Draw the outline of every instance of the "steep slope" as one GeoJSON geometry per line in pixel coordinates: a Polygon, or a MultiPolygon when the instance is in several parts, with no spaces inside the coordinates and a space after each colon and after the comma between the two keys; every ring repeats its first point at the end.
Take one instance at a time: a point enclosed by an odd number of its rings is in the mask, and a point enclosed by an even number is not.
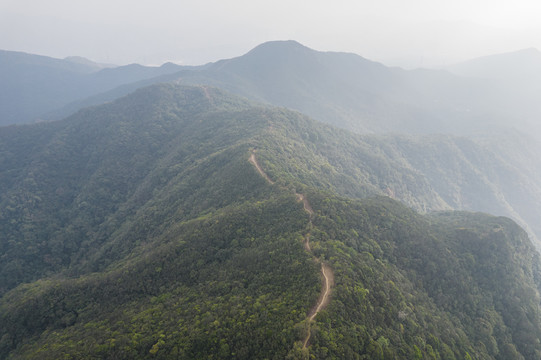
{"type": "Polygon", "coordinates": [[[335,272],[337,283],[333,299],[328,309],[328,317],[321,317],[312,352],[324,359],[330,349],[343,351],[343,357],[355,358],[355,354],[366,354],[368,358],[467,358],[471,358],[529,359],[540,358],[539,350],[532,346],[539,331],[536,318],[538,285],[519,284],[520,290],[512,283],[520,278],[529,278],[527,283],[534,284],[539,281],[538,256],[522,231],[508,220],[479,214],[445,213],[423,218],[399,210],[398,204],[381,199],[365,202],[361,205],[312,195],[312,206],[322,211],[313,224],[324,231],[320,236],[314,236],[313,243],[319,241],[335,272]],[[429,335],[413,335],[420,328],[429,328],[429,335]],[[448,347],[451,342],[458,346],[462,352],[451,351],[448,347]],[[425,232],[425,226],[428,219],[432,231],[425,232]],[[522,303],[510,305],[511,298],[522,303]],[[471,346],[464,341],[464,337],[476,345],[471,346]],[[517,255],[521,260],[512,260],[517,255]],[[422,288],[422,294],[415,291],[422,288]]]}
{"type": "MultiPolygon", "coordinates": [[[[275,351],[278,358],[284,357],[296,337],[294,325],[305,318],[304,312],[318,296],[317,270],[297,241],[306,224],[306,216],[291,195],[285,197],[268,188],[243,155],[248,152],[250,135],[269,121],[258,113],[264,110],[247,107],[247,103],[211,89],[188,89],[165,86],[145,90],[109,106],[87,111],[61,123],[41,124],[36,127],[57,126],[43,140],[25,169],[17,172],[9,197],[13,207],[4,207],[2,228],[8,230],[3,237],[3,289],[28,279],[57,274],[54,278],[32,284],[39,294],[34,298],[21,286],[24,306],[2,310],[2,358],[16,345],[20,346],[47,329],[71,325],[69,333],[96,339],[85,346],[78,346],[72,356],[114,356],[116,349],[105,349],[97,336],[122,327],[118,353],[127,358],[161,348],[160,353],[174,351],[161,344],[162,338],[152,329],[141,342],[141,332],[132,333],[118,322],[118,305],[130,310],[125,319],[149,326],[154,306],[166,299],[168,307],[185,313],[166,326],[155,324],[163,331],[177,325],[177,330],[168,336],[189,342],[180,348],[187,358],[203,357],[207,354],[229,352],[228,347],[244,358],[262,357],[275,351]],[[53,309],[38,314],[29,305],[35,301],[53,309]],[[49,292],[61,272],[62,294],[49,292]],[[94,327],[93,318],[111,321],[111,328],[94,327]],[[31,193],[34,204],[14,199],[31,193]],[[273,335],[267,346],[253,340],[263,341],[269,332],[273,335]],[[213,323],[216,333],[206,334],[208,323],[213,323]],[[218,338],[229,339],[229,343],[214,343],[218,338]],[[99,272],[76,279],[70,276],[99,272]],[[287,218],[287,222],[275,220],[277,216],[287,218]],[[163,295],[157,303],[154,295],[163,295]],[[35,174],[41,180],[31,181],[35,174]],[[148,266],[155,261],[162,265],[148,266]],[[61,312],[63,320],[56,319],[61,312]]],[[[54,358],[67,349],[46,346],[44,350],[32,350],[22,357],[54,358]]],[[[6,138],[12,143],[21,142],[26,129],[35,127],[16,127],[6,138]]],[[[50,346],[61,339],[55,335],[49,339],[46,331],[42,336],[50,346]]],[[[171,313],[163,312],[163,316],[171,318],[171,313]]]]}
{"type": "MultiPolygon", "coordinates": [[[[242,151],[231,146],[237,142],[249,138],[248,134],[264,126],[264,120],[251,124],[245,123],[252,115],[244,102],[210,89],[196,88],[177,93],[172,87],[165,86],[140,91],[113,104],[81,112],[73,119],[30,127],[9,127],[2,131],[2,172],[1,219],[3,231],[2,251],[13,262],[2,262],[2,269],[10,268],[10,275],[2,276],[2,292],[18,282],[31,280],[34,269],[39,274],[58,271],[68,266],[92,259],[91,254],[98,251],[101,243],[106,241],[117,228],[116,217],[135,217],[139,208],[152,198],[157,188],[167,186],[170,177],[183,176],[185,182],[179,190],[185,195],[177,200],[179,216],[193,217],[210,208],[221,205],[212,203],[213,196],[219,199],[242,199],[241,194],[228,191],[225,185],[212,186],[212,176],[206,180],[208,186],[197,193],[192,187],[205,170],[203,165],[215,164],[228,155],[219,151],[229,146],[229,152],[242,151]],[[220,108],[227,116],[227,121],[217,122],[220,117],[220,108]],[[11,237],[20,239],[12,246],[6,248],[11,237]],[[48,242],[36,241],[44,237],[48,242]],[[39,135],[34,137],[34,128],[39,135]],[[24,143],[33,143],[29,148],[24,143]]],[[[139,242],[145,238],[144,222],[135,222],[120,232],[132,231],[139,242]]],[[[117,251],[127,251],[135,245],[136,239],[125,234],[127,243],[117,251]]],[[[235,167],[231,166],[223,172],[233,172],[235,167]]],[[[160,208],[153,212],[159,217],[160,208]]]]}
{"type": "MultiPolygon", "coordinates": [[[[402,132],[412,134],[449,133],[462,135],[483,132],[491,128],[506,128],[515,127],[529,130],[528,118],[523,118],[526,113],[532,116],[541,114],[539,107],[533,102],[520,101],[513,88],[485,79],[458,76],[446,71],[420,69],[409,71],[397,68],[390,68],[354,54],[314,51],[294,41],[274,41],[262,44],[242,56],[209,64],[206,68],[180,72],[170,78],[174,81],[179,81],[186,84],[207,84],[220,87],[249,98],[298,110],[320,121],[361,133],[384,132],[402,132]]],[[[534,99],[538,93],[525,91],[528,99],[534,99]]]]}
{"type": "MultiPolygon", "coordinates": [[[[370,162],[356,188],[352,177],[322,166],[323,155],[333,145],[321,135],[330,129],[292,111],[254,105],[213,88],[164,85],[146,88],[110,104],[86,110],[61,122],[4,128],[0,135],[3,192],[0,196],[2,296],[0,306],[0,356],[11,359],[104,358],[277,358],[373,358],[396,359],[428,358],[535,359],[540,357],[541,320],[538,313],[540,278],[538,255],[524,232],[510,220],[487,215],[449,212],[423,216],[387,197],[357,200],[337,196],[333,193],[377,194],[395,174],[393,167],[370,162]],[[310,319],[321,290],[320,267],[306,249],[307,235],[312,254],[333,269],[335,283],[328,305],[310,319]],[[258,168],[249,160],[255,149],[258,168]]],[[[338,141],[364,146],[362,138],[334,129],[338,141]]],[[[415,182],[402,181],[403,196],[422,193],[415,182]]],[[[423,198],[425,203],[441,200],[433,193],[423,198]]],[[[376,159],[386,159],[382,150],[376,159]]]]}
{"type": "MultiPolygon", "coordinates": [[[[184,83],[212,84],[260,101],[301,110],[322,121],[357,131],[387,131],[412,133],[461,133],[494,134],[498,125],[523,127],[536,136],[540,92],[527,90],[539,84],[531,79],[526,84],[506,85],[493,79],[469,80],[440,71],[392,69],[353,54],[317,52],[292,41],[264,43],[243,56],[163,76],[125,85],[81,102],[74,103],[55,115],[68,114],[84,105],[106,102],[150,83],[167,80],[184,83]]],[[[537,219],[541,213],[540,174],[531,170],[541,168],[539,144],[507,129],[499,133],[514,134],[510,139],[497,135],[489,143],[507,143],[506,149],[487,145],[486,140],[472,142],[464,139],[436,136],[413,139],[389,137],[366,140],[360,150],[336,149],[337,153],[347,153],[353,156],[359,152],[372,160],[372,164],[387,163],[389,169],[385,182],[373,183],[374,165],[355,164],[364,169],[359,172],[351,168],[351,161],[339,164],[335,172],[325,176],[343,176],[341,169],[347,169],[351,184],[339,194],[361,196],[374,192],[392,194],[420,211],[449,208],[489,212],[494,214],[510,216],[526,228],[537,244],[541,234],[537,219]],[[408,178],[416,181],[423,190],[415,193],[399,188],[408,178]],[[382,152],[389,160],[381,161],[371,153],[382,152]],[[359,190],[358,177],[363,178],[360,185],[369,189],[359,190]],[[384,144],[388,139],[393,145],[384,144]]],[[[506,61],[499,61],[497,56],[482,60],[482,65],[503,63],[507,74],[518,68],[534,69],[522,63],[536,63],[535,52],[527,51],[505,56],[506,61]]],[[[341,158],[336,154],[329,154],[335,159],[341,158]]]]}
{"type": "Polygon", "coordinates": [[[266,151],[260,155],[260,160],[265,166],[266,154],[273,158],[273,164],[266,165],[267,172],[272,179],[300,179],[304,183],[349,197],[362,198],[372,194],[377,194],[390,196],[421,212],[450,209],[480,211],[510,217],[527,229],[536,246],[540,248],[541,231],[537,219],[540,215],[541,184],[541,154],[537,149],[536,142],[517,133],[474,139],[447,135],[417,136],[394,135],[360,136],[342,130],[315,124],[309,119],[300,117],[293,122],[286,119],[269,130],[259,146],[266,151]]]}
{"type": "MultiPolygon", "coordinates": [[[[109,263],[103,258],[94,261],[94,256],[118,257],[99,246],[117,231],[126,243],[117,246],[116,251],[127,252],[152,231],[145,228],[146,221],[135,221],[119,231],[118,226],[128,217],[136,217],[140,207],[156,197],[157,187],[182,192],[174,203],[182,216],[194,217],[209,209],[222,207],[244,196],[229,190],[217,176],[205,175],[205,166],[215,169],[220,160],[248,150],[248,144],[263,148],[275,158],[275,166],[268,166],[268,173],[285,182],[301,179],[305,183],[356,197],[382,193],[392,184],[400,199],[419,209],[445,207],[421,177],[398,161],[377,155],[377,146],[360,142],[356,148],[364,149],[356,162],[354,156],[344,158],[351,163],[350,172],[332,171],[325,173],[317,169],[327,162],[322,156],[306,149],[303,139],[306,129],[322,136],[333,129],[318,125],[300,114],[285,110],[256,107],[215,89],[198,87],[185,90],[168,85],[146,88],[114,103],[82,112],[64,121],[27,127],[9,127],[0,133],[2,154],[0,177],[4,191],[0,196],[3,235],[2,250],[9,260],[0,265],[2,293],[21,282],[70,267],[74,273],[83,266],[96,271],[109,263]],[[182,179],[183,186],[169,182],[175,177],[182,179]],[[293,164],[304,164],[296,171],[290,170],[293,164]],[[297,152],[288,142],[301,146],[297,152]],[[201,186],[200,192],[194,191],[194,185],[201,186]],[[8,246],[10,238],[19,240],[8,246]],[[37,241],[46,237],[47,242],[37,241]]],[[[169,216],[158,206],[153,206],[155,215],[165,220],[169,216]]],[[[342,131],[343,136],[352,144],[360,140],[342,131]]],[[[235,166],[219,165],[224,172],[234,172],[235,166]]],[[[334,164],[337,168],[346,165],[339,162],[334,164]]],[[[170,198],[169,192],[164,192],[163,198],[170,198]]],[[[266,161],[267,157],[262,153],[260,158],[266,161]]]]}
{"type": "Polygon", "coordinates": [[[399,132],[416,133],[447,132],[462,133],[480,129],[484,121],[495,121],[484,114],[488,109],[480,97],[489,90],[482,81],[473,80],[457,77],[445,72],[428,70],[407,71],[397,68],[390,68],[354,54],[314,51],[294,41],[276,41],[262,44],[242,56],[212,64],[202,71],[184,71],[175,76],[183,83],[203,83],[217,86],[253,99],[298,110],[320,121],[358,132],[399,132]]]}
{"type": "MultiPolygon", "coordinates": [[[[274,109],[264,116],[274,120],[272,126],[259,123],[244,125],[244,130],[258,131],[258,147],[265,150],[259,157],[272,179],[289,182],[298,179],[306,184],[331,191],[344,196],[359,198],[377,194],[390,196],[422,212],[434,210],[454,209],[482,211],[511,217],[528,229],[534,240],[541,235],[537,220],[541,200],[541,174],[534,169],[541,168],[539,153],[526,151],[531,148],[520,135],[515,139],[493,141],[482,145],[469,139],[452,137],[356,136],[348,132],[317,124],[302,115],[274,109]],[[265,164],[268,155],[272,157],[274,164],[265,164]]],[[[144,122],[145,116],[155,116],[139,112],[139,107],[157,97],[141,92],[131,97],[132,108],[122,102],[115,105],[117,116],[124,121],[110,129],[109,120],[103,117],[104,124],[97,125],[96,118],[101,119],[103,111],[111,111],[113,104],[101,109],[85,111],[78,116],[78,124],[60,130],[61,123],[30,127],[31,137],[19,127],[7,128],[2,133],[2,169],[0,179],[5,190],[1,197],[4,210],[5,218],[25,219],[27,226],[5,224],[6,236],[11,233],[24,234],[24,238],[33,239],[36,224],[53,234],[66,219],[49,219],[47,215],[55,208],[70,204],[68,215],[82,210],[81,205],[97,203],[101,207],[99,213],[85,214],[81,223],[101,223],[108,213],[116,210],[118,201],[125,201],[133,189],[121,186],[111,190],[99,183],[104,174],[110,174],[115,181],[125,183],[144,180],[154,155],[168,153],[163,141],[157,142],[152,138],[168,133],[172,141],[182,127],[183,122],[169,122],[156,126],[144,122]],[[36,188],[37,171],[60,177],[53,185],[36,188]],[[86,139],[70,135],[75,133],[84,134],[90,133],[103,136],[100,143],[88,146],[86,139]],[[56,154],[69,151],[80,154],[80,158],[64,164],[56,154]],[[101,160],[116,154],[127,156],[116,165],[101,160]],[[143,142],[130,140],[140,128],[148,129],[143,142]],[[98,198],[84,193],[96,189],[106,192],[98,198]],[[115,132],[120,132],[122,136],[111,137],[115,132]],[[71,143],[65,143],[63,138],[71,138],[71,143]],[[127,126],[128,130],[118,130],[127,126]]],[[[165,110],[171,105],[154,105],[155,111],[165,117],[175,115],[165,110]]],[[[76,232],[81,240],[87,237],[88,229],[82,227],[76,232]]],[[[246,102],[231,99],[236,106],[248,106],[246,102]]],[[[221,144],[224,140],[213,139],[204,144],[221,144]]],[[[193,139],[206,137],[200,128],[199,135],[193,139]]],[[[66,255],[60,262],[66,264],[70,257],[66,255]]],[[[35,249],[36,253],[50,253],[42,249],[35,249]]],[[[17,281],[13,274],[5,280],[17,281]]],[[[175,111],[186,114],[185,109],[175,111]]],[[[214,106],[209,101],[208,110],[214,106]]],[[[55,268],[54,262],[47,266],[55,268]]],[[[235,131],[242,127],[236,124],[235,131]]]]}

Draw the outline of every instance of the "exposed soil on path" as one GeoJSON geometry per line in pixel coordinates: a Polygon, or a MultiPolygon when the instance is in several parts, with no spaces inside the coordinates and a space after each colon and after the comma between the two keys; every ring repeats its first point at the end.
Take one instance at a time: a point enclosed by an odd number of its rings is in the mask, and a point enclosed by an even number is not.
{"type": "Polygon", "coordinates": [[[334,284],[334,275],[332,270],[327,264],[321,263],[321,270],[323,277],[323,282],[322,291],[315,306],[313,307],[308,315],[308,319],[309,323],[306,337],[303,343],[303,348],[306,348],[311,337],[310,322],[314,320],[318,313],[327,306],[330,301],[331,290],[334,284]]]}
{"type": "Polygon", "coordinates": [[[305,250],[311,253],[312,251],[310,245],[310,233],[309,233],[305,236],[304,240],[304,244],[305,250]]]}
{"type": "Polygon", "coordinates": [[[255,156],[255,152],[252,152],[252,153],[249,158],[249,160],[256,168],[262,177],[266,180],[271,184],[275,184],[274,183],[268,176],[260,166],[257,161],[255,156]]]}
{"type": "MultiPolygon", "coordinates": [[[[308,324],[307,335],[303,342],[303,348],[306,348],[311,336],[311,323],[320,311],[324,309],[329,303],[333,285],[334,285],[334,275],[332,269],[327,264],[323,263],[320,259],[316,258],[311,249],[310,244],[310,231],[304,236],[304,244],[305,250],[311,254],[316,262],[321,263],[322,283],[321,293],[316,303],[309,313],[307,317],[308,324]]],[[[304,209],[309,215],[309,221],[310,229],[312,226],[312,219],[314,212],[307,198],[303,194],[295,193],[297,200],[303,202],[304,209]]],[[[274,184],[258,163],[255,154],[255,149],[251,154],[249,160],[255,167],[263,178],[271,184],[274,184]]]]}
{"type": "MultiPolygon", "coordinates": [[[[305,237],[304,247],[308,252],[312,254],[317,262],[321,263],[322,283],[322,288],[321,293],[315,306],[310,311],[307,318],[308,324],[307,335],[303,342],[303,348],[306,348],[311,336],[311,323],[315,318],[319,312],[327,306],[330,300],[331,291],[334,284],[334,275],[332,269],[327,264],[323,263],[320,259],[316,258],[312,252],[310,245],[310,231],[305,237]]],[[[297,201],[302,201],[304,209],[310,216],[309,223],[311,228],[312,223],[312,219],[314,212],[306,196],[296,193],[297,201]]]]}
{"type": "Polygon", "coordinates": [[[321,269],[323,277],[323,283],[322,292],[315,307],[311,310],[308,317],[310,321],[314,319],[317,314],[329,303],[329,298],[331,291],[331,289],[334,284],[334,277],[332,269],[326,264],[322,263],[321,269]]]}
{"type": "Polygon", "coordinates": [[[304,195],[302,194],[296,193],[296,196],[298,200],[303,202],[304,210],[309,213],[310,217],[310,222],[311,220],[311,218],[314,213],[314,212],[308,201],[304,195]]]}

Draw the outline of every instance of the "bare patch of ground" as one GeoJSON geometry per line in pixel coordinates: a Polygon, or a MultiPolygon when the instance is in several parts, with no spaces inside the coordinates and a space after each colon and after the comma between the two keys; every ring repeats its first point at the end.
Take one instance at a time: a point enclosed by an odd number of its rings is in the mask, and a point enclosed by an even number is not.
{"type": "MultiPolygon", "coordinates": [[[[334,283],[334,275],[330,266],[324,263],[319,259],[315,257],[310,246],[310,231],[304,236],[304,244],[305,250],[314,256],[315,261],[321,263],[322,285],[321,293],[316,303],[307,315],[308,324],[308,328],[306,337],[303,342],[303,348],[306,348],[310,339],[311,335],[310,323],[314,320],[318,313],[328,305],[330,301],[330,297],[334,283]]],[[[312,223],[312,219],[314,212],[307,198],[303,194],[295,193],[297,201],[302,201],[304,209],[309,215],[309,224],[311,229],[312,223]]],[[[258,163],[255,155],[255,151],[252,151],[249,160],[255,167],[264,179],[271,184],[274,184],[258,163]]]]}
{"type": "Polygon", "coordinates": [[[271,184],[275,184],[274,183],[264,171],[258,163],[255,156],[255,152],[252,152],[252,153],[249,158],[249,160],[256,168],[260,174],[265,180],[271,184]]]}

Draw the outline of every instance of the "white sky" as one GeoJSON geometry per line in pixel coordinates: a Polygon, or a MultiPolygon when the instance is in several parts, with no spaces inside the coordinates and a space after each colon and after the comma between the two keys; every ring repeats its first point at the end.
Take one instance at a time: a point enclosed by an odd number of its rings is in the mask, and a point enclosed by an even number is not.
{"type": "Polygon", "coordinates": [[[83,56],[96,61],[120,64],[137,63],[158,65],[168,61],[184,64],[198,64],[241,55],[263,41],[293,39],[317,50],[348,51],[390,65],[409,67],[444,65],[474,57],[532,47],[541,48],[541,1],[533,0],[298,0],[80,0],[0,0],[0,49],[21,51],[61,58],[72,55],[83,56]]]}

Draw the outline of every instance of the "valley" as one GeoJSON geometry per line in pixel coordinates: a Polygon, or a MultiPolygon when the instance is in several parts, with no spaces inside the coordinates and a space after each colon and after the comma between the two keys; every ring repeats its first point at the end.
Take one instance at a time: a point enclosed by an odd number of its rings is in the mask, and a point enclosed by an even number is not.
{"type": "MultiPolygon", "coordinates": [[[[461,80],[449,73],[389,68],[352,54],[317,52],[292,41],[264,43],[243,56],[192,68],[138,68],[113,69],[79,68],[64,62],[53,62],[63,73],[76,71],[86,84],[107,73],[108,85],[56,108],[57,115],[76,110],[60,120],[0,127],[0,359],[107,358],[130,359],[541,359],[540,263],[541,168],[538,142],[521,128],[507,129],[509,121],[485,112],[485,102],[464,103],[473,93],[486,91],[484,80],[461,80]],[[479,133],[489,123],[491,131],[479,133]]],[[[488,100],[498,99],[499,89],[488,100]]]]}

